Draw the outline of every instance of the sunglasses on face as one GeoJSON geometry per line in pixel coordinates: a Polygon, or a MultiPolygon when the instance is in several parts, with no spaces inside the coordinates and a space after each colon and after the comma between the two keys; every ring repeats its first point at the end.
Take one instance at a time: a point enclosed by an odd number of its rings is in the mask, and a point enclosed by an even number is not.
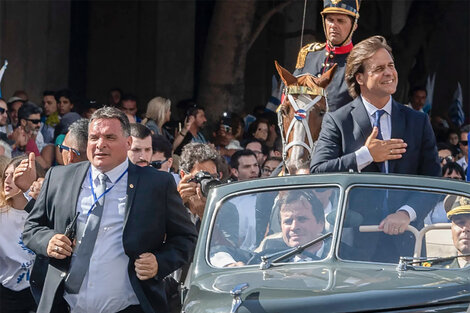
{"type": "Polygon", "coordinates": [[[445,160],[447,162],[453,162],[453,160],[451,156],[447,156],[445,157],[439,157],[439,159],[441,163],[445,160]]]}
{"type": "Polygon", "coordinates": [[[60,153],[62,153],[64,149],[65,150],[70,152],[70,151],[74,152],[77,156],[80,156],[80,152],[77,150],[70,147],[66,146],[62,144],[58,144],[59,149],[60,153]]]}
{"type": "Polygon", "coordinates": [[[468,145],[468,141],[460,141],[460,144],[464,145],[462,146],[467,146],[468,145]]]}
{"type": "Polygon", "coordinates": [[[154,167],[156,169],[161,169],[162,165],[169,160],[167,159],[163,160],[157,161],[152,161],[150,164],[150,166],[154,167]]]}
{"type": "Polygon", "coordinates": [[[34,124],[38,124],[42,121],[39,119],[25,119],[28,121],[32,122],[34,124]]]}
{"type": "Polygon", "coordinates": [[[5,108],[1,108],[0,106],[0,115],[5,113],[7,110],[5,108]]]}

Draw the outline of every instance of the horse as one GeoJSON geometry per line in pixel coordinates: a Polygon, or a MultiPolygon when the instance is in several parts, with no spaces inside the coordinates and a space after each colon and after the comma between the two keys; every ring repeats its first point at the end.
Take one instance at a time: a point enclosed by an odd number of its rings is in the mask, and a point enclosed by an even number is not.
{"type": "Polygon", "coordinates": [[[283,153],[282,155],[284,167],[281,174],[289,173],[296,174],[298,170],[308,168],[314,149],[315,143],[318,138],[320,132],[322,120],[324,115],[327,111],[327,105],[325,88],[330,82],[336,69],[336,64],[329,70],[320,76],[316,77],[310,74],[306,74],[296,77],[282,67],[275,60],[275,65],[278,72],[284,85],[281,103],[277,110],[279,127],[281,131],[281,136],[283,144],[283,153]]]}

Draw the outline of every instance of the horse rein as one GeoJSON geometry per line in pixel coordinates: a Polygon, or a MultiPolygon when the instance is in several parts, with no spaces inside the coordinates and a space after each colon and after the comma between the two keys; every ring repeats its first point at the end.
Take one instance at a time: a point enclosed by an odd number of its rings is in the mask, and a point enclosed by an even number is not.
{"type": "MultiPolygon", "coordinates": [[[[284,135],[283,131],[281,131],[281,136],[283,147],[284,147],[282,156],[284,163],[286,163],[287,153],[289,149],[295,146],[301,146],[309,152],[309,159],[311,159],[315,143],[313,140],[307,118],[309,113],[322,98],[325,97],[325,93],[324,89],[316,86],[313,88],[305,86],[291,86],[285,88],[283,93],[286,96],[294,110],[294,116],[291,121],[285,136],[284,135]],[[290,134],[296,123],[300,122],[303,126],[306,132],[309,145],[302,141],[294,141],[287,143],[290,134]],[[292,94],[317,96],[310,101],[304,109],[301,109],[292,95],[292,94]]],[[[284,124],[280,107],[285,103],[282,103],[277,110],[278,118],[279,129],[284,130],[284,124]]]]}

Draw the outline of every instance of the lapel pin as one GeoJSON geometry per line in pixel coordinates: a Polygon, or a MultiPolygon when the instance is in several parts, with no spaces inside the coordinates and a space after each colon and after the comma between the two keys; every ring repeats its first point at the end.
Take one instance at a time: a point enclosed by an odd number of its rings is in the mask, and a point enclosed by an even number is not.
{"type": "Polygon", "coordinates": [[[133,186],[135,185],[131,184],[128,186],[132,189],[135,187],[133,186]]]}

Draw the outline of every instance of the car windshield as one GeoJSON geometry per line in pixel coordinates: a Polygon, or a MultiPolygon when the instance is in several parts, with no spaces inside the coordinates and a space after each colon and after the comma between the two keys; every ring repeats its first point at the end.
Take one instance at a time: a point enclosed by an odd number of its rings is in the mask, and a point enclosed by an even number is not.
{"type": "MultiPolygon", "coordinates": [[[[453,235],[457,232],[448,219],[444,207],[444,201],[449,194],[444,192],[432,192],[395,188],[359,187],[349,189],[345,201],[345,213],[340,236],[340,243],[338,251],[338,257],[345,260],[390,263],[398,263],[401,256],[406,257],[428,257],[445,257],[456,255],[457,251],[454,245],[453,236],[461,236],[456,241],[457,246],[464,246],[463,253],[468,253],[470,243],[467,231],[460,230],[460,235],[453,235]],[[408,215],[411,219],[411,223],[407,223],[408,215]]],[[[442,262],[441,267],[452,267],[461,259],[465,264],[464,258],[442,262]]]]}
{"type": "MultiPolygon", "coordinates": [[[[300,245],[304,245],[329,232],[333,231],[340,192],[338,187],[309,187],[309,188],[274,191],[265,191],[246,193],[228,198],[222,202],[217,212],[216,218],[210,233],[209,258],[211,264],[216,267],[226,267],[259,264],[263,257],[279,256],[300,245]]],[[[321,260],[327,256],[331,247],[332,236],[327,236],[323,239],[289,258],[284,258],[281,262],[308,262],[321,260]]]]}

